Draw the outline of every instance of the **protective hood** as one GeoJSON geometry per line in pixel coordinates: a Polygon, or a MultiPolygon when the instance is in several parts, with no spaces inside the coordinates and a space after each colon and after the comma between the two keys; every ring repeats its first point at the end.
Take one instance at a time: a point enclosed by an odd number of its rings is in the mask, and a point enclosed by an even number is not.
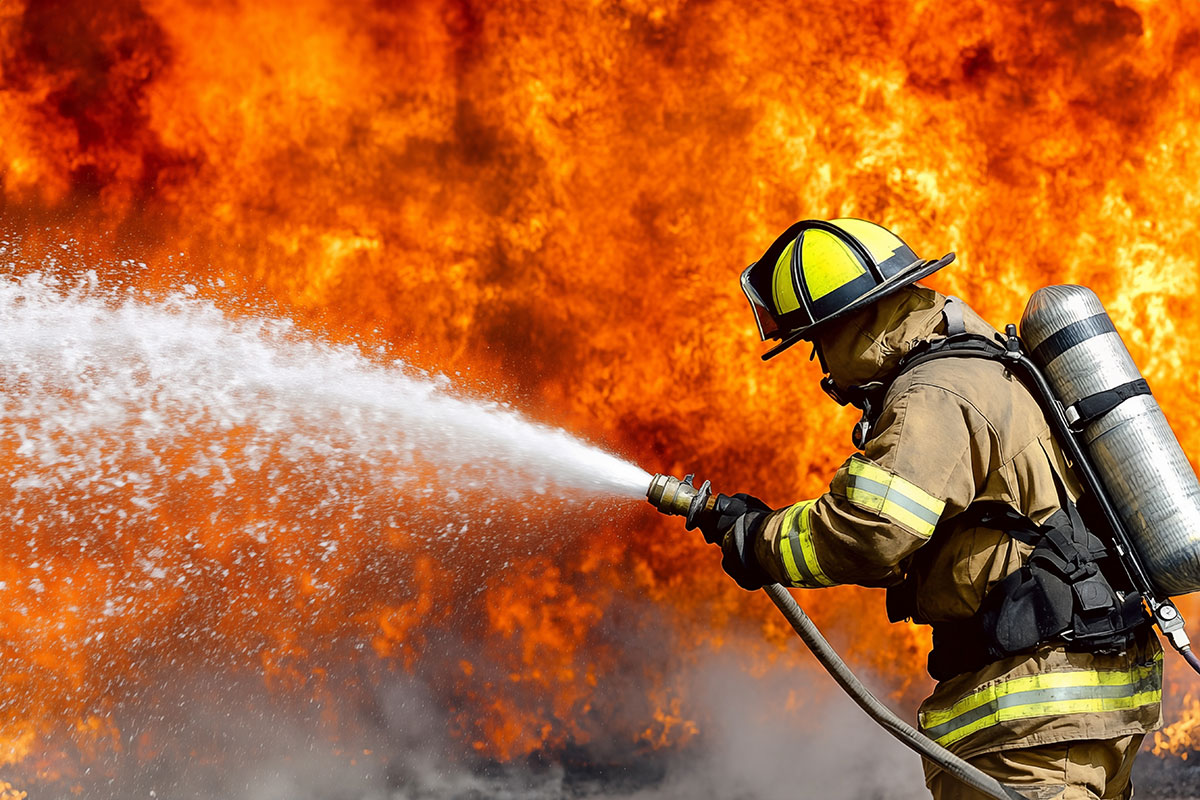
{"type": "MultiPolygon", "coordinates": [[[[896,369],[901,359],[921,342],[945,335],[946,327],[943,311],[946,303],[946,297],[931,289],[918,285],[910,285],[845,318],[834,322],[818,333],[817,338],[830,377],[842,388],[859,387],[885,378],[896,369]]],[[[967,332],[991,336],[996,330],[964,304],[964,321],[967,332]]]]}

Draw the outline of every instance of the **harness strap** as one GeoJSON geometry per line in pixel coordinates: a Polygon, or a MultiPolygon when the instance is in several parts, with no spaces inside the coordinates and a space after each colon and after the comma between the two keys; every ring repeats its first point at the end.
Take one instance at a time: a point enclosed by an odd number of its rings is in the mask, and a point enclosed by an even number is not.
{"type": "Polygon", "coordinates": [[[1040,528],[1024,515],[1018,512],[1006,503],[999,501],[984,501],[974,503],[954,518],[958,527],[984,527],[1007,532],[1013,538],[1021,542],[1032,546],[1037,544],[1043,536],[1040,528]]]}
{"type": "Polygon", "coordinates": [[[964,303],[958,298],[954,296],[947,296],[943,311],[943,315],[946,322],[947,331],[947,336],[956,336],[966,333],[964,317],[964,303]]]}
{"type": "MultiPolygon", "coordinates": [[[[1054,641],[1083,652],[1112,652],[1125,648],[1147,620],[1139,594],[1131,591],[1115,592],[1100,563],[1109,555],[1103,542],[1087,527],[1058,470],[1052,470],[1061,507],[1040,526],[1007,504],[996,502],[974,504],[953,519],[956,525],[975,525],[1000,530],[1035,548],[1027,562],[992,588],[974,617],[933,625],[934,648],[929,656],[929,672],[938,681],[979,668],[996,660],[1054,641]]],[[[945,311],[948,336],[919,345],[901,363],[891,380],[927,361],[951,357],[985,358],[1003,363],[1006,350],[1002,340],[964,332],[961,326],[962,305],[949,298],[945,311]]],[[[1128,398],[1145,392],[1137,381],[1084,399],[1075,406],[1080,419],[1097,419],[1128,398]]],[[[888,618],[896,622],[916,615],[917,586],[911,577],[887,591],[888,618]]]]}
{"type": "MultiPolygon", "coordinates": [[[[883,408],[883,400],[889,387],[901,375],[919,365],[935,359],[950,357],[974,357],[1000,361],[1005,351],[1003,344],[998,340],[981,335],[964,332],[938,339],[921,342],[903,358],[893,373],[885,380],[872,383],[862,388],[854,404],[863,410],[862,417],[853,429],[852,438],[854,446],[861,450],[870,438],[879,415],[883,408]]],[[[954,312],[946,313],[948,327],[953,323],[954,312]]],[[[960,318],[962,310],[961,305],[957,311],[960,318]]]]}
{"type": "Polygon", "coordinates": [[[1056,511],[1041,528],[1043,535],[1027,562],[995,585],[985,596],[978,612],[969,618],[933,624],[933,648],[928,657],[928,673],[938,681],[981,669],[989,663],[1052,643],[1076,652],[1111,653],[1127,648],[1140,628],[1149,623],[1138,592],[1116,593],[1092,554],[1098,541],[1090,531],[1071,529],[1068,512],[1056,511]]]}

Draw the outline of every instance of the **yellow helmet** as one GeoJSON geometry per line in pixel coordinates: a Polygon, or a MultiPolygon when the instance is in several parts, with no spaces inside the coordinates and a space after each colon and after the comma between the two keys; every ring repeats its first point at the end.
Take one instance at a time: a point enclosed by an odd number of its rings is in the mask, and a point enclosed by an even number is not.
{"type": "Polygon", "coordinates": [[[896,235],[879,225],[859,219],[847,218],[829,221],[805,220],[792,225],[768,248],[765,254],[742,273],[741,285],[753,309],[762,341],[773,339],[782,341],[762,356],[766,361],[802,339],[810,339],[817,327],[867,305],[930,274],[955,260],[952,252],[937,260],[922,260],[896,235]]]}

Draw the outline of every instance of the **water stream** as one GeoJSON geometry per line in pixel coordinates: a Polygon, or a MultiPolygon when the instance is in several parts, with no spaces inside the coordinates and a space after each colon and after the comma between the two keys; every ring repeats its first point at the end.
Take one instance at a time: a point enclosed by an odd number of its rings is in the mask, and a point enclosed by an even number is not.
{"type": "MultiPolygon", "coordinates": [[[[466,660],[481,671],[507,670],[480,649],[480,625],[488,623],[486,595],[539,570],[554,597],[557,553],[591,553],[588,538],[643,497],[651,478],[644,471],[558,428],[536,423],[501,403],[464,395],[448,380],[354,346],[330,344],[282,319],[225,313],[190,289],[166,296],[32,275],[0,278],[0,634],[0,674],[6,677],[0,743],[32,782],[40,748],[94,769],[100,797],[155,796],[111,787],[185,785],[196,759],[206,782],[216,761],[170,755],[198,750],[252,773],[265,754],[227,755],[231,732],[255,730],[254,742],[281,738],[263,715],[288,712],[291,690],[302,692],[297,708],[312,710],[325,674],[351,675],[344,714],[364,698],[356,654],[378,652],[385,666],[363,667],[381,680],[400,664],[457,698],[446,676],[461,675],[466,660]],[[135,741],[141,731],[163,747],[155,771],[107,740],[135,741]],[[282,698],[263,700],[262,681],[282,698]]],[[[513,596],[519,614],[527,598],[513,596]]]]}
{"type": "Polygon", "coordinates": [[[63,535],[86,528],[88,543],[141,527],[176,526],[208,515],[269,532],[291,525],[311,525],[316,535],[370,517],[420,514],[424,529],[452,533],[493,521],[477,508],[453,516],[432,509],[452,508],[473,493],[498,503],[562,489],[593,497],[643,495],[651,478],[640,469],[563,431],[531,421],[501,403],[464,396],[444,377],[422,373],[401,362],[381,363],[357,347],[325,343],[281,319],[231,317],[189,291],[156,299],[84,285],[66,287],[44,276],[0,280],[0,446],[6,507],[0,513],[9,529],[37,533],[53,527],[63,535]]]}

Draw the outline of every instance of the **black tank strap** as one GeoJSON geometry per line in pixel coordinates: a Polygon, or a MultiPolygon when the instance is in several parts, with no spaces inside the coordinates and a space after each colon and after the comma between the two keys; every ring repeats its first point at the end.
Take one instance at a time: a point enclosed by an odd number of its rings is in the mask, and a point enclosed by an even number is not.
{"type": "Polygon", "coordinates": [[[1066,410],[1068,419],[1077,431],[1110,412],[1126,400],[1138,396],[1151,394],[1148,384],[1144,379],[1138,379],[1122,385],[1084,397],[1066,410]]]}

